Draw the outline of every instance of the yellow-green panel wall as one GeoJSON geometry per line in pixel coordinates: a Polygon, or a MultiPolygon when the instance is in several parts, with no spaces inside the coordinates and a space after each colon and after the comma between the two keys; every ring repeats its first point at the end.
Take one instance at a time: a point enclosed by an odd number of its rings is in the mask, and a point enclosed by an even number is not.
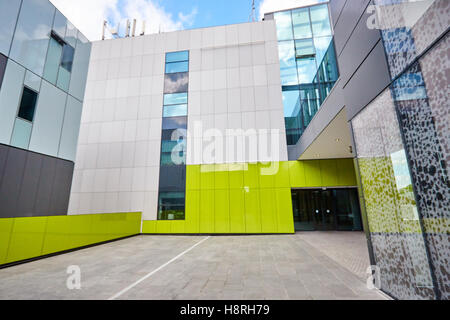
{"type": "Polygon", "coordinates": [[[291,188],[300,188],[343,187],[357,185],[354,168],[353,159],[337,159],[335,160],[322,160],[263,163],[240,164],[200,165],[187,166],[186,181],[186,214],[185,221],[144,221],[142,232],[150,234],[203,234],[227,234],[294,233],[293,214],[291,196],[291,188]]]}
{"type": "Polygon", "coordinates": [[[0,265],[28,259],[107,241],[141,233],[140,232],[141,220],[141,213],[119,213],[115,214],[81,215],[62,216],[32,217],[0,219],[0,265]]]}

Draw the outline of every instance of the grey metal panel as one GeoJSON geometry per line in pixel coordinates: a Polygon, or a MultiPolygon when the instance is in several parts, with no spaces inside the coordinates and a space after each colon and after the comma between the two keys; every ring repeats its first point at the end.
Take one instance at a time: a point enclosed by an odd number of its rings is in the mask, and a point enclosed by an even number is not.
{"type": "Polygon", "coordinates": [[[15,216],[29,217],[34,215],[34,208],[36,196],[38,189],[43,156],[34,153],[28,152],[21,185],[21,189],[18,198],[17,210],[15,216]]]}
{"type": "Polygon", "coordinates": [[[53,184],[56,173],[56,165],[58,160],[54,158],[47,158],[43,163],[41,170],[41,176],[37,193],[35,205],[35,216],[45,216],[50,215],[49,210],[50,206],[51,194],[53,190],[53,184]]]}
{"type": "Polygon", "coordinates": [[[360,0],[356,1],[347,1],[343,9],[340,17],[334,29],[334,37],[336,48],[337,55],[339,56],[346,44],[359,20],[365,11],[370,1],[371,0],[360,0]]]}
{"type": "Polygon", "coordinates": [[[334,27],[338,21],[339,18],[343,8],[347,0],[331,0],[329,3],[329,4],[331,15],[332,23],[334,27]]]}
{"type": "Polygon", "coordinates": [[[4,56],[0,54],[0,89],[2,84],[5,71],[7,62],[7,57],[4,56]]]}
{"type": "Polygon", "coordinates": [[[67,161],[62,161],[58,160],[56,166],[56,173],[53,185],[53,187],[49,210],[49,215],[63,215],[67,214],[68,204],[70,193],[73,171],[74,163],[67,161]]]}
{"type": "Polygon", "coordinates": [[[390,81],[383,43],[380,40],[371,53],[346,85],[344,89],[344,96],[346,101],[347,113],[349,120],[351,119],[382,91],[389,85],[390,81]]]}
{"type": "Polygon", "coordinates": [[[7,146],[0,144],[0,186],[1,186],[3,175],[6,163],[8,151],[9,149],[7,146]]]}
{"type": "Polygon", "coordinates": [[[376,29],[369,29],[366,24],[369,14],[365,13],[353,31],[353,32],[347,43],[339,56],[339,65],[340,75],[345,87],[345,85],[359,66],[381,38],[380,30],[376,29]]]}
{"type": "Polygon", "coordinates": [[[294,148],[288,148],[288,152],[289,160],[297,160],[306,150],[310,145],[329,124],[342,109],[345,105],[345,100],[343,94],[343,82],[339,79],[335,86],[309,125],[306,129],[294,148]]]}
{"type": "Polygon", "coordinates": [[[8,154],[4,170],[4,174],[0,188],[0,218],[12,217],[16,216],[18,195],[20,191],[23,173],[25,166],[27,154],[27,151],[19,149],[9,148],[8,154]]]}
{"type": "Polygon", "coordinates": [[[272,13],[266,13],[264,16],[264,20],[266,21],[270,20],[274,20],[274,14],[272,13]]]}
{"type": "Polygon", "coordinates": [[[70,192],[74,166],[73,162],[67,161],[32,152],[0,144],[0,218],[65,215],[67,212],[70,192]]]}

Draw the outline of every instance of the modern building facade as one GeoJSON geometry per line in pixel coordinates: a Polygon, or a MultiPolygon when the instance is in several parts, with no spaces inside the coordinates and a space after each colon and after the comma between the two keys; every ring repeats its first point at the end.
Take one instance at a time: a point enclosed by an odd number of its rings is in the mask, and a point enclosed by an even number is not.
{"type": "MultiPolygon", "coordinates": [[[[363,221],[373,264],[377,266],[383,290],[396,298],[409,299],[449,299],[449,207],[448,153],[449,139],[448,72],[449,66],[448,51],[449,1],[342,1],[336,0],[329,3],[339,75],[333,87],[312,119],[302,115],[301,108],[288,108],[296,111],[291,116],[305,119],[309,124],[294,145],[289,146],[289,158],[302,160],[327,157],[354,157],[358,179],[360,203],[363,211],[363,221]]],[[[289,25],[286,12],[265,15],[267,20],[283,16],[281,23],[277,21],[277,30],[284,29],[289,25]]],[[[296,25],[298,10],[290,10],[294,34],[289,34],[289,41],[297,46],[296,28],[304,29],[296,25]]]]}
{"type": "Polygon", "coordinates": [[[449,189],[448,174],[449,122],[448,91],[448,47],[449,5],[447,0],[398,1],[338,0],[266,14],[264,21],[108,40],[89,43],[47,0],[0,1],[2,19],[0,69],[0,143],[0,200],[0,235],[7,245],[0,247],[0,265],[139,233],[150,234],[289,234],[298,231],[331,230],[365,230],[374,269],[385,292],[399,299],[449,299],[449,189]],[[48,26],[41,36],[28,42],[23,34],[35,34],[36,23],[48,26]],[[42,7],[48,17],[34,22],[29,13],[42,7]]]}
{"type": "Polygon", "coordinates": [[[58,215],[66,215],[67,211],[83,102],[90,52],[90,43],[48,0],[25,0],[23,1],[0,1],[0,19],[1,23],[0,40],[0,167],[0,218],[58,215]]]}

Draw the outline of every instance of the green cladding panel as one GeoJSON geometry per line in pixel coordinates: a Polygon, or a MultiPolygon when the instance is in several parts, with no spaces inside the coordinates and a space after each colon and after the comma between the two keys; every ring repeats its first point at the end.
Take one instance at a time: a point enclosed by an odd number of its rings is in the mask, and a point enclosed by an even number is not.
{"type": "Polygon", "coordinates": [[[141,213],[118,213],[116,214],[80,215],[66,216],[32,217],[4,219],[0,219],[0,265],[19,261],[68,250],[141,233],[140,232],[141,218],[141,213]]]}
{"type": "Polygon", "coordinates": [[[262,228],[261,227],[261,221],[260,198],[260,190],[256,188],[247,188],[244,193],[245,197],[244,196],[245,202],[245,213],[246,233],[261,233],[262,228]]]}
{"type": "Polygon", "coordinates": [[[187,166],[186,193],[186,221],[143,221],[143,233],[148,233],[223,234],[229,233],[234,234],[246,233],[250,234],[265,233],[294,233],[291,188],[311,188],[356,186],[356,179],[354,169],[353,159],[338,159],[336,160],[319,160],[282,162],[197,165],[187,166]]]}
{"type": "Polygon", "coordinates": [[[245,212],[244,189],[230,189],[229,193],[230,199],[230,232],[237,234],[245,233],[246,229],[245,212]]]}
{"type": "Polygon", "coordinates": [[[230,207],[229,190],[227,189],[216,189],[214,195],[214,202],[215,206],[214,211],[215,220],[214,218],[215,230],[214,228],[215,233],[230,233],[230,214],[229,205],[230,207]]]}

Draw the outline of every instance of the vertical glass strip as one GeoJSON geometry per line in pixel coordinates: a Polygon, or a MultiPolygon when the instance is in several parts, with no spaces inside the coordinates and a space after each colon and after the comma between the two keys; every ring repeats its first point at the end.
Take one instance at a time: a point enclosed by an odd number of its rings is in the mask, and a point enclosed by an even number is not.
{"type": "Polygon", "coordinates": [[[163,117],[161,143],[160,176],[158,203],[158,220],[185,220],[185,214],[186,167],[186,137],[187,123],[189,64],[189,51],[183,51],[181,52],[172,52],[166,54],[165,76],[163,108],[163,117]]]}

